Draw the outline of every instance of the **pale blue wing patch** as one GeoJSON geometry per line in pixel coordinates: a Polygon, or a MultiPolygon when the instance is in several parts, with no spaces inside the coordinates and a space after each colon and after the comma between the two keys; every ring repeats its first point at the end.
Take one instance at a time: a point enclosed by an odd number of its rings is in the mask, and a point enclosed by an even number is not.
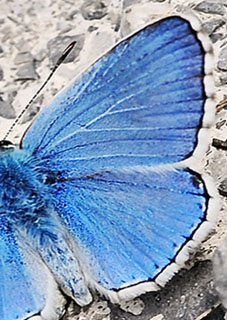
{"type": "Polygon", "coordinates": [[[0,318],[3,320],[8,320],[25,319],[32,315],[37,314],[42,310],[45,304],[45,295],[38,290],[37,282],[35,282],[29,270],[23,255],[19,248],[18,243],[10,226],[3,221],[5,220],[1,218],[0,235],[0,248],[1,252],[0,263],[0,318]]]}

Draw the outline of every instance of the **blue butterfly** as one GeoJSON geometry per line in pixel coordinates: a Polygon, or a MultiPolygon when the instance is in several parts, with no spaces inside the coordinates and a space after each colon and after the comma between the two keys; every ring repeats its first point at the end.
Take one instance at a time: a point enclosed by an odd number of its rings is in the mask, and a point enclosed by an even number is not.
{"type": "Polygon", "coordinates": [[[120,43],[96,62],[53,101],[38,117],[25,134],[18,150],[8,141],[1,141],[0,157],[0,320],[29,319],[59,320],[64,313],[67,295],[82,307],[92,302],[92,291],[97,290],[114,302],[135,297],[145,292],[159,289],[183,266],[190,253],[207,235],[215,223],[218,209],[217,193],[211,178],[197,170],[197,163],[207,149],[209,138],[209,129],[215,117],[214,87],[212,77],[212,48],[195,17],[189,20],[178,16],[171,16],[148,26],[120,43]]]}

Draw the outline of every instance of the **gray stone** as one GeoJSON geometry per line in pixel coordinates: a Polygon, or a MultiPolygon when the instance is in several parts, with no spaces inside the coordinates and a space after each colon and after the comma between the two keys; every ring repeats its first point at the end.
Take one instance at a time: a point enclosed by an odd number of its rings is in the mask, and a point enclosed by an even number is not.
{"type": "Polygon", "coordinates": [[[203,28],[209,35],[216,31],[216,30],[222,26],[226,23],[226,21],[222,19],[212,19],[207,22],[203,23],[202,28],[203,26],[203,28]]]}
{"type": "Polygon", "coordinates": [[[220,80],[220,84],[222,85],[226,85],[227,83],[227,76],[222,76],[218,79],[220,80]]]}
{"type": "MultiPolygon", "coordinates": [[[[220,194],[226,197],[227,197],[227,178],[223,180],[220,184],[218,189],[220,194]]],[[[226,280],[227,278],[227,270],[226,272],[226,280]]],[[[226,294],[226,302],[227,300],[227,292],[226,294]]],[[[227,142],[226,140],[226,144],[227,146],[227,142]]],[[[226,265],[227,267],[227,262],[226,265]]],[[[226,306],[227,308],[227,303],[226,306]]]]}
{"type": "Polygon", "coordinates": [[[107,5],[101,0],[85,0],[84,3],[81,8],[81,13],[84,18],[84,19],[89,20],[100,19],[104,17],[107,13],[108,9],[107,5]]]}
{"type": "Polygon", "coordinates": [[[225,46],[221,51],[219,55],[218,60],[217,66],[220,70],[225,71],[227,71],[227,46],[225,46]]]}
{"type": "Polygon", "coordinates": [[[92,32],[98,29],[98,27],[92,25],[88,27],[88,32],[92,32]]]}
{"type": "Polygon", "coordinates": [[[226,123],[226,120],[224,120],[226,119],[222,120],[216,123],[216,127],[219,131],[226,123]]]}
{"type": "Polygon", "coordinates": [[[0,81],[2,81],[4,77],[4,73],[2,67],[0,67],[0,81]]]}
{"type": "Polygon", "coordinates": [[[142,313],[144,309],[144,303],[140,298],[136,298],[131,301],[121,302],[120,306],[121,310],[128,312],[134,315],[138,315],[142,314],[142,313]]]}
{"type": "Polygon", "coordinates": [[[67,34],[65,33],[69,32],[74,29],[75,31],[75,27],[72,27],[72,25],[65,21],[60,21],[58,22],[57,22],[56,26],[56,30],[58,30],[60,32],[59,35],[62,34],[67,34]]]}
{"type": "Polygon", "coordinates": [[[30,52],[19,52],[16,56],[14,60],[14,63],[17,64],[22,64],[26,63],[30,62],[29,63],[33,62],[34,59],[30,52]]]}
{"type": "Polygon", "coordinates": [[[73,9],[68,15],[66,18],[66,20],[73,20],[78,13],[79,11],[77,9],[73,9]]]}
{"type": "Polygon", "coordinates": [[[136,3],[139,3],[141,1],[139,0],[124,0],[123,3],[123,9],[125,9],[130,6],[136,3]]]}
{"type": "Polygon", "coordinates": [[[122,17],[121,15],[113,11],[110,11],[109,16],[111,23],[113,27],[113,30],[116,32],[120,29],[122,17]]]}
{"type": "Polygon", "coordinates": [[[5,102],[1,96],[0,97],[0,116],[7,119],[14,119],[16,118],[16,114],[14,109],[12,105],[8,100],[6,101],[5,102]]]}
{"type": "Polygon", "coordinates": [[[227,140],[222,140],[217,138],[213,138],[212,142],[212,146],[213,146],[218,149],[220,149],[227,150],[227,140]]]}
{"type": "Polygon", "coordinates": [[[18,69],[18,70],[16,74],[17,78],[16,80],[35,80],[39,79],[39,76],[35,69],[34,63],[32,62],[28,62],[24,64],[18,69]]]}
{"type": "MultiPolygon", "coordinates": [[[[227,309],[227,239],[225,239],[222,243],[216,250],[213,257],[213,270],[215,286],[216,290],[218,293],[221,301],[225,309],[227,309]]],[[[226,189],[227,187],[227,180],[226,182],[226,189]]]]}
{"type": "Polygon", "coordinates": [[[224,38],[224,34],[220,33],[214,33],[210,35],[210,40],[211,38],[212,43],[216,43],[218,41],[223,39],[224,38]]]}
{"type": "Polygon", "coordinates": [[[23,39],[25,38],[20,38],[18,42],[15,43],[15,45],[19,53],[28,53],[26,52],[30,53],[31,51],[30,42],[29,44],[28,40],[23,39]]]}
{"type": "Polygon", "coordinates": [[[9,39],[9,34],[11,33],[11,29],[7,24],[3,26],[2,26],[1,30],[1,34],[2,40],[1,38],[1,43],[7,42],[9,39]]]}
{"type": "Polygon", "coordinates": [[[3,48],[0,46],[0,54],[4,52],[3,48]]]}
{"type": "Polygon", "coordinates": [[[66,35],[64,36],[60,35],[55,38],[49,41],[47,45],[48,51],[48,56],[50,61],[52,65],[55,65],[57,61],[69,44],[73,42],[74,41],[76,41],[76,44],[64,61],[64,63],[68,63],[74,61],[77,56],[79,55],[84,43],[84,35],[80,35],[70,36],[66,35]]]}
{"type": "Polygon", "coordinates": [[[224,15],[225,13],[225,9],[224,4],[217,2],[202,1],[202,2],[197,5],[194,9],[201,12],[205,13],[214,14],[224,15]]]}
{"type": "Polygon", "coordinates": [[[7,94],[7,99],[10,104],[12,104],[14,100],[15,96],[16,98],[17,92],[17,91],[12,89],[8,91],[7,94]]]}

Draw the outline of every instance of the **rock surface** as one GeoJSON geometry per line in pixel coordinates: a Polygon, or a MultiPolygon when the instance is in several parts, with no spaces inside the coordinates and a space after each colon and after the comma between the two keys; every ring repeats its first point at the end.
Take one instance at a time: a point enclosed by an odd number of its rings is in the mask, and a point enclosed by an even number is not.
{"type": "Polygon", "coordinates": [[[195,8],[195,10],[205,13],[213,14],[224,15],[225,13],[225,7],[222,1],[212,2],[206,1],[202,1],[202,2],[198,4],[195,8]]]}

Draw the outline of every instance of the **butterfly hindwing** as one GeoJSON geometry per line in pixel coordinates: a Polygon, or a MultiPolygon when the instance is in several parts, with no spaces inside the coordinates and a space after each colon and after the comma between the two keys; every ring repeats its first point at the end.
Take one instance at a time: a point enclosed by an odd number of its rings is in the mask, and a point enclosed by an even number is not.
{"type": "MultiPolygon", "coordinates": [[[[89,263],[82,260],[82,265],[86,265],[90,273],[94,275],[95,281],[107,289],[118,289],[142,282],[155,279],[169,265],[173,263],[176,256],[182,247],[191,239],[193,234],[206,218],[206,208],[209,197],[202,179],[198,174],[188,171],[177,171],[161,173],[152,172],[147,168],[134,169],[129,168],[120,170],[106,171],[96,175],[73,180],[59,184],[55,196],[60,200],[56,209],[67,222],[69,229],[73,231],[76,243],[80,244],[81,248],[86,248],[89,263]],[[172,184],[168,185],[171,180],[172,184]]],[[[158,282],[162,284],[162,276],[158,282]]]]}
{"type": "MultiPolygon", "coordinates": [[[[19,247],[17,239],[14,234],[13,229],[10,225],[1,219],[0,246],[1,253],[0,262],[0,318],[5,320],[6,319],[14,320],[15,319],[25,319],[32,315],[37,314],[42,310],[45,304],[45,297],[40,292],[37,287],[38,282],[35,282],[31,275],[31,268],[29,272],[28,266],[19,247]]],[[[31,255],[31,251],[27,254],[31,255]]],[[[33,272],[35,271],[33,264],[33,272]]]]}

